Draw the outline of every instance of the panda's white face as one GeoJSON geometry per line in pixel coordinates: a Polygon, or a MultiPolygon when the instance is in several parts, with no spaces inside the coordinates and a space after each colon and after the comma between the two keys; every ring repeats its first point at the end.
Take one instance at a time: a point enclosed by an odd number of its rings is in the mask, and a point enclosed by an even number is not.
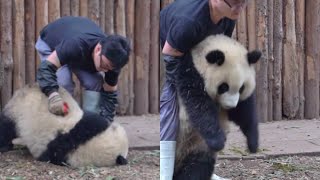
{"type": "Polygon", "coordinates": [[[261,55],[261,53],[257,51],[249,52],[237,41],[223,35],[217,35],[213,36],[210,36],[196,46],[192,51],[192,56],[195,67],[203,78],[205,83],[205,89],[211,98],[221,105],[223,109],[228,109],[236,107],[239,101],[248,98],[253,93],[256,84],[255,79],[255,70],[253,64],[257,62],[261,55]]]}

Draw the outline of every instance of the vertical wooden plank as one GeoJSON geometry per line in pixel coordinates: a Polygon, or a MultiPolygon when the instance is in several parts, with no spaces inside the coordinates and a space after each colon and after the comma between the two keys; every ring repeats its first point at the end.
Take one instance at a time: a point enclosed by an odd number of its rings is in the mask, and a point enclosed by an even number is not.
{"type": "Polygon", "coordinates": [[[274,0],[269,0],[268,3],[268,62],[269,60],[268,67],[268,109],[268,119],[269,121],[273,120],[273,103],[272,99],[273,93],[273,78],[274,80],[273,73],[273,64],[274,60],[273,53],[273,8],[274,0]]]}
{"type": "Polygon", "coordinates": [[[80,12],[80,4],[79,0],[70,0],[70,8],[71,16],[79,16],[80,12]]]}
{"type": "Polygon", "coordinates": [[[159,113],[159,47],[159,20],[160,4],[158,0],[152,0],[151,3],[151,10],[150,14],[151,20],[150,18],[151,23],[150,38],[150,44],[151,46],[150,51],[149,82],[149,112],[154,114],[159,113]]]}
{"type": "Polygon", "coordinates": [[[283,49],[283,94],[284,94],[283,99],[283,115],[290,119],[294,118],[298,110],[299,106],[299,95],[298,82],[299,78],[298,69],[298,64],[296,56],[296,44],[295,23],[294,0],[284,0],[284,11],[285,15],[284,20],[284,37],[285,39],[283,49]]]}
{"type": "Polygon", "coordinates": [[[283,14],[282,16],[283,8],[283,1],[279,1],[275,0],[273,8],[274,9],[273,26],[273,39],[274,51],[273,72],[273,99],[272,97],[273,103],[273,120],[277,120],[277,121],[282,119],[282,77],[281,73],[282,65],[282,60],[283,38],[283,14]]]}
{"type": "MultiPolygon", "coordinates": [[[[127,111],[129,107],[129,93],[128,84],[129,70],[128,65],[127,65],[122,68],[121,73],[119,78],[119,82],[118,87],[120,96],[118,98],[119,104],[118,109],[118,113],[121,114],[125,114],[127,111]]],[[[115,0],[114,7],[115,5],[115,33],[122,36],[126,36],[126,29],[125,10],[125,1],[123,0],[115,0]]]]}
{"type": "Polygon", "coordinates": [[[35,9],[35,0],[25,0],[25,49],[26,67],[26,83],[28,84],[34,82],[35,82],[35,74],[36,70],[35,68],[36,60],[35,45],[36,37],[37,39],[39,34],[35,35],[36,30],[35,9]]]}
{"type": "Polygon", "coordinates": [[[237,37],[238,41],[246,47],[248,46],[247,39],[247,15],[246,11],[243,11],[240,15],[239,19],[237,23],[237,27],[236,31],[233,32],[238,32],[233,34],[237,34],[237,37]]]}
{"type": "Polygon", "coordinates": [[[166,6],[174,1],[175,0],[161,0],[161,9],[162,9],[166,6]]]}
{"type": "Polygon", "coordinates": [[[88,1],[88,17],[92,20],[97,24],[99,25],[100,21],[100,14],[99,10],[100,12],[99,8],[100,10],[99,5],[99,0],[92,0],[88,1]]]}
{"type": "Polygon", "coordinates": [[[320,46],[319,42],[320,42],[319,30],[320,24],[320,1],[307,0],[306,3],[306,8],[308,11],[306,14],[306,26],[305,24],[306,30],[305,34],[306,36],[306,51],[305,78],[304,76],[305,84],[305,118],[311,119],[312,118],[319,118],[319,68],[320,64],[319,62],[320,56],[319,52],[320,46]]]}
{"type": "Polygon", "coordinates": [[[267,106],[268,104],[268,81],[267,77],[268,73],[268,49],[267,44],[268,46],[267,27],[266,29],[267,23],[267,5],[268,1],[266,0],[257,0],[256,2],[257,24],[257,47],[262,51],[262,55],[261,60],[256,66],[257,74],[257,109],[259,117],[262,122],[267,122],[268,120],[267,106]]]}
{"type": "Polygon", "coordinates": [[[256,49],[256,24],[256,1],[250,1],[247,7],[247,22],[248,40],[248,48],[249,50],[253,50],[256,49]]]}
{"type": "Polygon", "coordinates": [[[1,91],[1,102],[2,108],[8,102],[12,95],[12,79],[13,73],[12,75],[13,67],[12,46],[12,2],[11,0],[9,1],[1,1],[1,7],[0,11],[1,21],[0,27],[1,35],[0,50],[1,48],[1,59],[4,66],[3,83],[3,87],[1,91]]]}
{"type": "Polygon", "coordinates": [[[135,77],[134,92],[135,94],[134,111],[136,115],[146,114],[148,111],[148,104],[149,100],[148,99],[149,95],[148,90],[148,81],[149,59],[149,53],[150,35],[149,37],[150,31],[150,2],[142,1],[138,0],[140,1],[136,1],[136,7],[137,11],[135,11],[135,51],[136,49],[135,56],[135,77]]]}
{"type": "Polygon", "coordinates": [[[80,16],[88,17],[88,0],[80,0],[80,16]]]}
{"type": "MultiPolygon", "coordinates": [[[[114,34],[114,0],[108,0],[107,2],[106,0],[105,7],[106,11],[105,14],[105,32],[108,34],[114,34]]],[[[133,1],[131,1],[130,1],[126,3],[131,4],[129,3],[133,1]]]]}
{"type": "Polygon", "coordinates": [[[13,60],[14,64],[13,71],[13,89],[14,91],[24,86],[25,84],[25,70],[26,72],[25,65],[25,43],[24,45],[25,39],[25,29],[24,22],[25,18],[24,13],[24,0],[14,0],[13,3],[13,15],[14,13],[13,20],[13,60]]]}
{"type": "Polygon", "coordinates": [[[61,0],[60,3],[60,11],[61,17],[65,16],[69,16],[71,15],[70,0],[61,0]]]}
{"type": "Polygon", "coordinates": [[[296,29],[296,39],[297,43],[296,44],[297,55],[297,59],[299,66],[298,68],[299,72],[299,108],[297,113],[296,118],[300,119],[304,118],[304,105],[305,101],[304,92],[304,75],[305,55],[305,51],[304,53],[305,47],[305,0],[298,0],[294,2],[296,3],[295,7],[296,17],[295,15],[296,29]]]}
{"type": "Polygon", "coordinates": [[[106,22],[105,18],[106,8],[105,10],[106,5],[105,7],[106,0],[100,0],[100,26],[104,33],[105,31],[105,20],[106,22]]]}
{"type": "MultiPolygon", "coordinates": [[[[41,30],[44,26],[48,24],[48,0],[36,0],[36,38],[38,37],[41,30]]],[[[37,62],[36,68],[37,70],[40,63],[40,59],[39,56],[36,56],[37,62]]]]}
{"type": "Polygon", "coordinates": [[[58,0],[49,0],[48,3],[48,22],[51,22],[59,18],[60,18],[60,1],[58,0]]]}
{"type": "MultiPolygon", "coordinates": [[[[128,85],[129,91],[129,105],[128,114],[131,115],[133,114],[134,106],[134,73],[135,57],[134,36],[134,32],[135,8],[135,0],[130,0],[132,1],[127,1],[126,8],[126,15],[127,13],[126,20],[126,26],[127,36],[130,40],[131,48],[131,54],[129,58],[128,69],[129,67],[129,81],[128,85]]],[[[106,24],[106,29],[107,27],[107,22],[106,24]]]]}

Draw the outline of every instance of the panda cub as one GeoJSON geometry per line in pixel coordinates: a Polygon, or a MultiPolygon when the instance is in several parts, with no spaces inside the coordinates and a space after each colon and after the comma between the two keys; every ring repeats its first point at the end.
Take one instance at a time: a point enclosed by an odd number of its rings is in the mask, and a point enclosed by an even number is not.
{"type": "Polygon", "coordinates": [[[127,163],[126,157],[128,153],[128,139],[124,128],[119,124],[115,122],[109,122],[97,114],[82,111],[75,100],[72,97],[64,88],[60,87],[59,92],[62,97],[69,105],[69,113],[64,117],[51,114],[48,110],[48,99],[41,91],[38,85],[28,85],[16,91],[14,95],[4,108],[0,116],[0,151],[4,152],[10,149],[15,144],[25,145],[33,156],[39,160],[59,165],[69,165],[73,167],[78,167],[92,165],[99,167],[105,166],[120,165],[127,163]]]}
{"type": "Polygon", "coordinates": [[[255,114],[254,91],[256,85],[254,64],[258,61],[261,56],[261,51],[254,51],[250,52],[237,41],[223,35],[213,35],[206,38],[192,49],[190,54],[186,55],[184,60],[179,64],[176,78],[179,106],[179,117],[180,125],[177,140],[174,180],[209,180],[213,172],[214,168],[216,152],[223,149],[226,138],[225,135],[228,131],[228,124],[229,120],[235,122],[240,128],[246,137],[249,150],[254,153],[258,150],[258,121],[255,114]]]}

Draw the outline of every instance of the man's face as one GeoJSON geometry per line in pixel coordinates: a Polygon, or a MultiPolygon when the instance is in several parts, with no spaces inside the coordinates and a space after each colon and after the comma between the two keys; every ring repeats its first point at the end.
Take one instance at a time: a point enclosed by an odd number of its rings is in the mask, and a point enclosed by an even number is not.
{"type": "Polygon", "coordinates": [[[239,18],[241,13],[244,9],[246,6],[248,2],[248,0],[220,0],[220,6],[221,10],[225,13],[225,16],[231,19],[235,20],[239,18]]]}
{"type": "Polygon", "coordinates": [[[110,70],[114,69],[114,68],[110,60],[103,55],[101,53],[101,46],[99,43],[95,49],[94,54],[94,56],[93,57],[95,66],[97,71],[101,71],[106,72],[110,70]]]}

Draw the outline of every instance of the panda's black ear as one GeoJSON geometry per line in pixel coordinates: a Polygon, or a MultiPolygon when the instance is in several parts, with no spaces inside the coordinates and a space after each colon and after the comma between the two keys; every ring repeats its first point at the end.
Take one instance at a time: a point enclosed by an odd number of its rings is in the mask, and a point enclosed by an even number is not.
{"type": "Polygon", "coordinates": [[[255,64],[260,58],[262,54],[259,50],[253,50],[255,51],[248,52],[247,56],[249,64],[255,64]]]}
{"type": "Polygon", "coordinates": [[[219,50],[215,50],[210,52],[206,55],[206,58],[208,62],[208,63],[213,64],[215,63],[220,66],[221,65],[224,63],[225,57],[223,52],[219,50]]]}

